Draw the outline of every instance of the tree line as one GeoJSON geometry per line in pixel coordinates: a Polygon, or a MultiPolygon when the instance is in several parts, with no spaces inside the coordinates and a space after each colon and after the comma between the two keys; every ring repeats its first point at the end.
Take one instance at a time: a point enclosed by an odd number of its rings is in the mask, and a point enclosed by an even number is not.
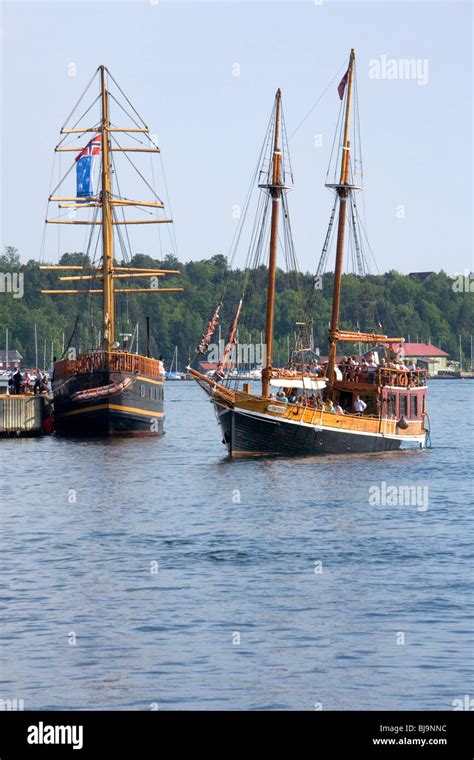
{"type": "MultiPolygon", "coordinates": [[[[151,331],[150,349],[153,356],[162,355],[168,367],[177,345],[181,368],[195,355],[195,348],[217,303],[222,299],[221,324],[224,339],[240,298],[244,293],[244,304],[239,322],[239,340],[244,343],[259,342],[265,323],[267,269],[263,266],[253,271],[229,268],[225,256],[217,255],[209,259],[183,263],[170,254],[160,261],[144,254],[136,254],[130,262],[117,262],[122,265],[180,270],[180,276],[160,277],[159,287],[183,287],[183,293],[133,294],[117,295],[117,333],[133,333],[138,323],[139,353],[145,353],[146,318],[150,317],[151,331]]],[[[442,271],[433,274],[423,281],[392,271],[364,277],[348,274],[343,275],[341,306],[341,327],[380,332],[415,342],[431,342],[449,353],[452,359],[459,359],[459,338],[467,366],[470,362],[470,345],[474,311],[474,298],[468,287],[456,286],[452,278],[442,271]]],[[[87,285],[78,285],[85,290],[79,295],[41,295],[41,289],[77,288],[77,283],[58,283],[58,272],[39,270],[37,260],[21,265],[18,250],[8,246],[0,257],[0,347],[5,348],[5,330],[9,332],[9,348],[18,350],[24,358],[24,366],[34,366],[36,359],[35,336],[39,362],[42,367],[45,350],[48,365],[52,354],[59,359],[68,343],[79,351],[95,347],[100,336],[102,314],[99,296],[87,293],[87,285]],[[22,275],[22,298],[9,291],[7,273],[14,272],[22,275]]],[[[333,273],[327,273],[318,281],[310,273],[299,274],[278,269],[276,276],[274,365],[285,363],[300,321],[311,323],[315,347],[327,354],[327,334],[331,313],[333,273]]],[[[81,252],[64,253],[59,263],[65,265],[91,265],[89,258],[81,252]]],[[[134,287],[142,280],[133,279],[134,287]]]]}

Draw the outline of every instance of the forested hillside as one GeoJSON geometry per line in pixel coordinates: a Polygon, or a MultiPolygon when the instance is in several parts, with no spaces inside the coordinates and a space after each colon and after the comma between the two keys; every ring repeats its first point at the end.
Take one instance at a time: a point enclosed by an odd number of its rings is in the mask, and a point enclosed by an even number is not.
{"type": "MultiPolygon", "coordinates": [[[[266,271],[263,267],[256,271],[229,270],[224,256],[183,264],[171,256],[160,262],[145,255],[135,255],[130,264],[137,267],[159,267],[181,270],[181,276],[160,278],[160,286],[185,288],[183,293],[117,295],[118,332],[132,332],[138,321],[141,352],[145,349],[145,324],[147,315],[151,317],[152,355],[162,354],[168,366],[176,345],[183,365],[191,356],[214,308],[226,288],[221,322],[224,337],[242,291],[246,290],[246,300],[239,324],[240,342],[257,342],[264,327],[266,271]]],[[[474,294],[453,289],[453,280],[443,272],[432,274],[424,283],[393,271],[381,275],[362,278],[352,275],[343,275],[341,326],[378,330],[413,341],[431,341],[450,353],[456,360],[459,356],[459,338],[461,334],[464,356],[469,357],[474,311],[474,294]]],[[[14,272],[23,274],[24,296],[16,299],[5,285],[8,281],[2,273],[0,281],[0,347],[5,348],[5,327],[9,332],[9,346],[19,350],[28,366],[35,363],[35,324],[37,333],[39,361],[43,364],[44,344],[49,365],[52,341],[54,355],[60,358],[64,338],[67,345],[76,324],[71,343],[79,351],[95,345],[101,325],[100,296],[88,294],[56,296],[41,296],[40,289],[74,286],[58,282],[56,272],[40,271],[35,260],[21,265],[15,248],[7,248],[0,256],[0,273],[14,272]]],[[[276,362],[286,361],[288,336],[293,337],[296,322],[302,320],[302,307],[309,305],[309,314],[313,322],[315,344],[325,354],[327,347],[327,330],[331,310],[332,273],[324,275],[321,289],[314,289],[313,275],[299,275],[299,295],[295,287],[296,275],[278,270],[275,318],[276,362]]],[[[82,253],[63,254],[60,264],[88,263],[82,253]]]]}

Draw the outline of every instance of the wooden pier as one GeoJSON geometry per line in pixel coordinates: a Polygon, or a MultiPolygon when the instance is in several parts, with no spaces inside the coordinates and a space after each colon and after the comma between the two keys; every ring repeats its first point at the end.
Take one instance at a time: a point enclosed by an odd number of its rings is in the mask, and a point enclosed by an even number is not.
{"type": "Polygon", "coordinates": [[[15,395],[1,394],[0,399],[0,436],[35,436],[52,432],[52,408],[49,398],[45,395],[33,395],[29,394],[15,395]]]}

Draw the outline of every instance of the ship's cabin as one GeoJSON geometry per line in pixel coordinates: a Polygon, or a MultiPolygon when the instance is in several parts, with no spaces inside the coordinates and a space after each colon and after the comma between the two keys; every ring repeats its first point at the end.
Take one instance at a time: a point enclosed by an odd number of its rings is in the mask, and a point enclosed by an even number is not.
{"type": "Polygon", "coordinates": [[[374,371],[363,376],[349,368],[345,371],[338,370],[338,377],[333,390],[333,400],[337,400],[343,409],[349,411],[355,412],[355,401],[358,396],[367,406],[362,414],[389,419],[399,419],[404,416],[407,420],[421,420],[425,411],[426,385],[426,370],[404,370],[385,367],[378,367],[374,371]]]}
{"type": "Polygon", "coordinates": [[[271,386],[279,386],[285,390],[292,388],[298,399],[318,397],[322,400],[329,398],[341,406],[345,414],[355,414],[399,420],[404,417],[407,421],[421,421],[425,412],[427,374],[425,370],[411,369],[410,370],[378,365],[367,370],[361,366],[337,366],[336,371],[336,380],[333,389],[328,387],[324,367],[315,374],[314,365],[302,366],[293,366],[284,370],[278,370],[271,381],[271,386]],[[359,398],[367,405],[363,412],[357,412],[355,401],[359,398]]]}

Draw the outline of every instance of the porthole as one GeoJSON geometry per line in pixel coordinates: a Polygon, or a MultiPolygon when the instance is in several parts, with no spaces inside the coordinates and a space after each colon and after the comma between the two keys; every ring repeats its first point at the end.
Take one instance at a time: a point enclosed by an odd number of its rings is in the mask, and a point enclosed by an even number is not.
{"type": "Polygon", "coordinates": [[[140,387],[140,395],[143,399],[145,396],[145,385],[141,384],[140,387]]]}

